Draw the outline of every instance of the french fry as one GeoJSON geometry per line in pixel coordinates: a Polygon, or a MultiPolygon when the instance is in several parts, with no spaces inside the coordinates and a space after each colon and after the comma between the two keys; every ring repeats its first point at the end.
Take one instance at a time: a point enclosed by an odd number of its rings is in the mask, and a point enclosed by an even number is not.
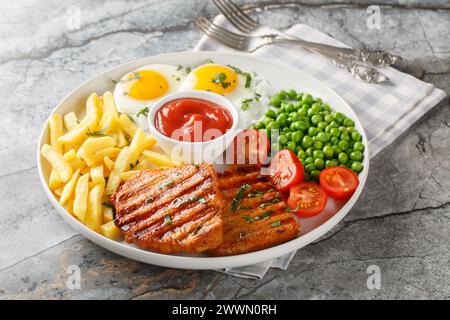
{"type": "Polygon", "coordinates": [[[59,153],[63,153],[63,148],[62,144],[58,142],[58,138],[63,135],[63,123],[61,115],[57,114],[52,114],[49,119],[50,139],[50,145],[59,153]]]}
{"type": "Polygon", "coordinates": [[[131,151],[130,147],[124,147],[118,156],[115,162],[112,170],[109,177],[108,182],[106,186],[105,193],[106,195],[110,195],[116,191],[121,181],[120,174],[127,170],[130,164],[129,159],[130,161],[131,151]]]}
{"type": "Polygon", "coordinates": [[[102,212],[103,218],[103,223],[106,223],[114,220],[113,208],[108,206],[103,205],[103,214],[102,212]]]}
{"type": "Polygon", "coordinates": [[[72,148],[69,150],[65,153],[64,152],[64,157],[69,163],[77,159],[77,155],[75,150],[72,148]]]}
{"type": "Polygon", "coordinates": [[[110,221],[110,222],[103,224],[100,228],[100,233],[104,235],[104,236],[113,240],[117,240],[122,238],[122,233],[120,229],[114,224],[114,221],[110,221]]]}
{"type": "Polygon", "coordinates": [[[163,166],[168,167],[176,166],[176,163],[172,161],[170,157],[166,155],[149,150],[144,150],[142,153],[150,162],[159,167],[163,166]]]}
{"type": "Polygon", "coordinates": [[[98,128],[98,130],[106,134],[111,134],[117,131],[118,127],[117,120],[113,114],[109,113],[104,113],[100,121],[98,128]]]}
{"type": "Polygon", "coordinates": [[[78,144],[87,138],[87,134],[88,130],[94,130],[96,127],[99,119],[100,113],[98,103],[98,98],[97,94],[93,93],[88,98],[86,102],[86,106],[87,114],[85,118],[73,129],[62,136],[58,138],[58,142],[65,145],[70,145],[74,146],[78,144]]]}
{"type": "Polygon", "coordinates": [[[105,166],[109,171],[111,171],[114,165],[114,161],[113,161],[107,156],[103,158],[105,166]]]}
{"type": "Polygon", "coordinates": [[[74,200],[72,196],[67,203],[65,207],[68,212],[73,215],[73,202],[74,200]]]}
{"type": "Polygon", "coordinates": [[[76,185],[75,190],[74,202],[73,207],[73,213],[81,222],[85,224],[86,218],[87,207],[88,193],[89,179],[89,175],[90,174],[86,173],[79,178],[76,185]]]}
{"type": "Polygon", "coordinates": [[[89,193],[88,198],[88,206],[86,216],[86,225],[91,229],[98,232],[100,227],[102,224],[102,200],[104,188],[104,184],[96,184],[89,193]]]}
{"type": "Polygon", "coordinates": [[[113,96],[111,92],[108,91],[103,94],[103,107],[104,113],[109,113],[113,115],[116,120],[117,120],[119,116],[118,115],[117,109],[115,104],[113,96]]]}
{"type": "Polygon", "coordinates": [[[96,152],[102,149],[113,147],[117,144],[109,135],[104,137],[89,137],[81,146],[77,153],[77,155],[85,161],[88,166],[91,166],[95,159],[94,158],[96,152]]]}
{"type": "Polygon", "coordinates": [[[146,157],[142,155],[138,160],[139,161],[137,165],[134,168],[134,170],[141,170],[152,169],[156,167],[146,158],[146,157]]]}
{"type": "Polygon", "coordinates": [[[135,175],[139,172],[141,171],[139,170],[130,170],[132,171],[127,171],[120,174],[120,177],[122,181],[126,181],[133,177],[135,175]]]}
{"type": "Polygon", "coordinates": [[[71,199],[80,174],[80,170],[76,170],[73,174],[71,178],[66,184],[64,187],[59,201],[61,205],[65,204],[71,199]]]}
{"type": "Polygon", "coordinates": [[[96,162],[103,159],[105,157],[107,157],[113,160],[115,160],[120,152],[121,150],[120,148],[112,147],[111,148],[107,148],[100,150],[96,152],[93,158],[93,161],[96,162]]]}
{"type": "Polygon", "coordinates": [[[140,127],[136,132],[134,136],[130,145],[131,152],[130,159],[130,163],[134,165],[144,149],[146,141],[146,135],[143,130],[140,127]]]}
{"type": "Polygon", "coordinates": [[[105,185],[105,181],[103,171],[103,164],[100,163],[90,168],[90,175],[92,180],[94,184],[105,185]]]}
{"type": "Polygon", "coordinates": [[[54,190],[62,186],[63,184],[61,180],[58,175],[54,169],[52,169],[51,172],[49,179],[49,185],[50,189],[54,190]]]}
{"type": "Polygon", "coordinates": [[[128,141],[125,134],[123,130],[118,130],[117,135],[117,146],[120,148],[122,148],[128,145],[128,141]]]}
{"type": "Polygon", "coordinates": [[[154,137],[150,135],[146,135],[145,140],[144,149],[149,149],[155,145],[156,145],[157,141],[154,137]]]}
{"type": "Polygon", "coordinates": [[[78,119],[75,113],[76,112],[70,112],[65,115],[64,116],[64,124],[68,132],[76,128],[78,124],[78,119]]]}
{"type": "Polygon", "coordinates": [[[133,138],[137,130],[137,128],[136,126],[127,115],[123,114],[121,114],[119,118],[119,124],[120,128],[124,131],[132,138],[133,138]]]}
{"type": "Polygon", "coordinates": [[[59,153],[53,149],[50,145],[46,144],[42,147],[41,152],[42,156],[49,162],[58,175],[62,182],[67,182],[73,174],[73,169],[61,153],[59,153]]]}
{"type": "Polygon", "coordinates": [[[60,197],[62,193],[63,189],[64,188],[57,188],[59,189],[55,189],[54,192],[56,195],[60,197]]]}

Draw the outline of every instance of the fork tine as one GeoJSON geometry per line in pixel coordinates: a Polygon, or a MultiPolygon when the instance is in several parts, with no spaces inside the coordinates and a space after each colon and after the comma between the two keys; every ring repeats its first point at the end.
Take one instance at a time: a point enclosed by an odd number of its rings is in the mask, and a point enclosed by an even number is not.
{"type": "Polygon", "coordinates": [[[258,23],[247,14],[238,6],[231,0],[222,0],[220,1],[227,3],[230,9],[234,10],[235,13],[236,11],[236,15],[246,21],[251,28],[253,29],[257,27],[258,25],[258,23]]]}
{"type": "Polygon", "coordinates": [[[234,26],[239,30],[245,33],[246,33],[250,32],[253,28],[249,26],[239,18],[239,16],[233,13],[232,9],[225,3],[219,0],[212,0],[213,2],[219,10],[231,23],[234,26]]]}
{"type": "Polygon", "coordinates": [[[211,22],[205,18],[203,18],[203,23],[213,30],[213,31],[230,39],[231,40],[239,42],[244,41],[245,37],[245,36],[235,33],[234,33],[215,24],[211,22]]]}
{"type": "Polygon", "coordinates": [[[203,32],[213,39],[218,42],[234,49],[240,50],[240,46],[237,42],[226,37],[224,37],[220,35],[215,31],[213,31],[209,25],[203,21],[199,19],[196,19],[195,23],[203,32]]]}

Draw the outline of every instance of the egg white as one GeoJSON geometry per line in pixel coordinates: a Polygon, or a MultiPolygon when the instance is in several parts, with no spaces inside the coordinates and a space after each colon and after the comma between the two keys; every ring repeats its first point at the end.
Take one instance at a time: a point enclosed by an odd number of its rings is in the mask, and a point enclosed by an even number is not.
{"type": "Polygon", "coordinates": [[[178,91],[182,82],[185,77],[185,75],[175,66],[163,64],[153,64],[149,65],[143,66],[124,75],[117,83],[114,90],[114,98],[117,109],[120,113],[124,113],[134,117],[138,112],[146,107],[151,108],[155,102],[164,96],[178,91]],[[127,95],[128,89],[130,82],[128,77],[138,70],[151,70],[160,73],[165,78],[168,83],[168,90],[161,96],[154,99],[144,100],[135,99],[127,95]]]}

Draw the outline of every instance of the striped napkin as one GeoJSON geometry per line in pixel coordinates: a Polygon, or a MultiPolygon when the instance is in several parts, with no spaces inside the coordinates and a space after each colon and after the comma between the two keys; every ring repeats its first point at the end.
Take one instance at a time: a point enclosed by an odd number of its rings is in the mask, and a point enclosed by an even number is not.
{"type": "MultiPolygon", "coordinates": [[[[446,96],[445,92],[410,75],[401,72],[391,67],[382,68],[382,72],[391,80],[382,84],[369,84],[354,78],[347,72],[338,68],[324,57],[298,47],[288,46],[271,45],[260,48],[254,54],[261,57],[294,66],[321,81],[340,95],[350,105],[361,121],[367,133],[371,158],[392,142],[428,111],[446,96]]],[[[262,279],[270,267],[286,270],[295,253],[294,252],[273,260],[258,264],[245,267],[225,269],[221,271],[231,275],[248,278],[262,279]]],[[[344,44],[306,25],[298,24],[289,29],[286,33],[304,40],[338,46],[345,46],[344,44]]],[[[195,51],[234,51],[204,36],[193,50],[195,51]]],[[[233,31],[232,27],[222,15],[218,15],[213,22],[233,31]]]]}

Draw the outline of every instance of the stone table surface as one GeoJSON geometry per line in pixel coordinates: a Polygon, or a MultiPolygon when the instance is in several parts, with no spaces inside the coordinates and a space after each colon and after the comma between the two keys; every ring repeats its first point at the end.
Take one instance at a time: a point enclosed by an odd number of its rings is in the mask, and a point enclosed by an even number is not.
{"type": "MultiPolygon", "coordinates": [[[[0,129],[0,299],[88,299],[92,298],[131,299],[272,299],[276,298],[299,299],[400,299],[404,298],[425,299],[450,298],[450,110],[447,98],[373,159],[365,192],[348,216],[326,236],[298,252],[287,271],[272,270],[260,281],[237,278],[212,271],[175,270],[140,263],[120,257],[90,242],[66,224],[52,207],[40,185],[36,165],[36,146],[39,133],[46,119],[59,100],[85,80],[106,69],[136,58],[167,52],[192,50],[201,36],[191,20],[198,15],[214,16],[218,13],[209,0],[94,1],[90,0],[72,1],[17,0],[0,3],[0,129]],[[367,288],[368,268],[373,264],[381,269],[381,288],[371,290],[367,288]],[[73,272],[73,265],[80,269],[81,283],[79,290],[67,285],[73,272]],[[81,17],[79,28],[73,18],[78,9],[81,17]]],[[[352,46],[378,48],[403,56],[406,60],[400,69],[450,92],[450,4],[448,0],[417,1],[395,0],[380,0],[381,20],[380,30],[368,30],[366,24],[370,0],[306,0],[296,1],[269,0],[265,1],[247,1],[247,6],[262,23],[284,30],[299,22],[310,25],[352,46]]]]}

